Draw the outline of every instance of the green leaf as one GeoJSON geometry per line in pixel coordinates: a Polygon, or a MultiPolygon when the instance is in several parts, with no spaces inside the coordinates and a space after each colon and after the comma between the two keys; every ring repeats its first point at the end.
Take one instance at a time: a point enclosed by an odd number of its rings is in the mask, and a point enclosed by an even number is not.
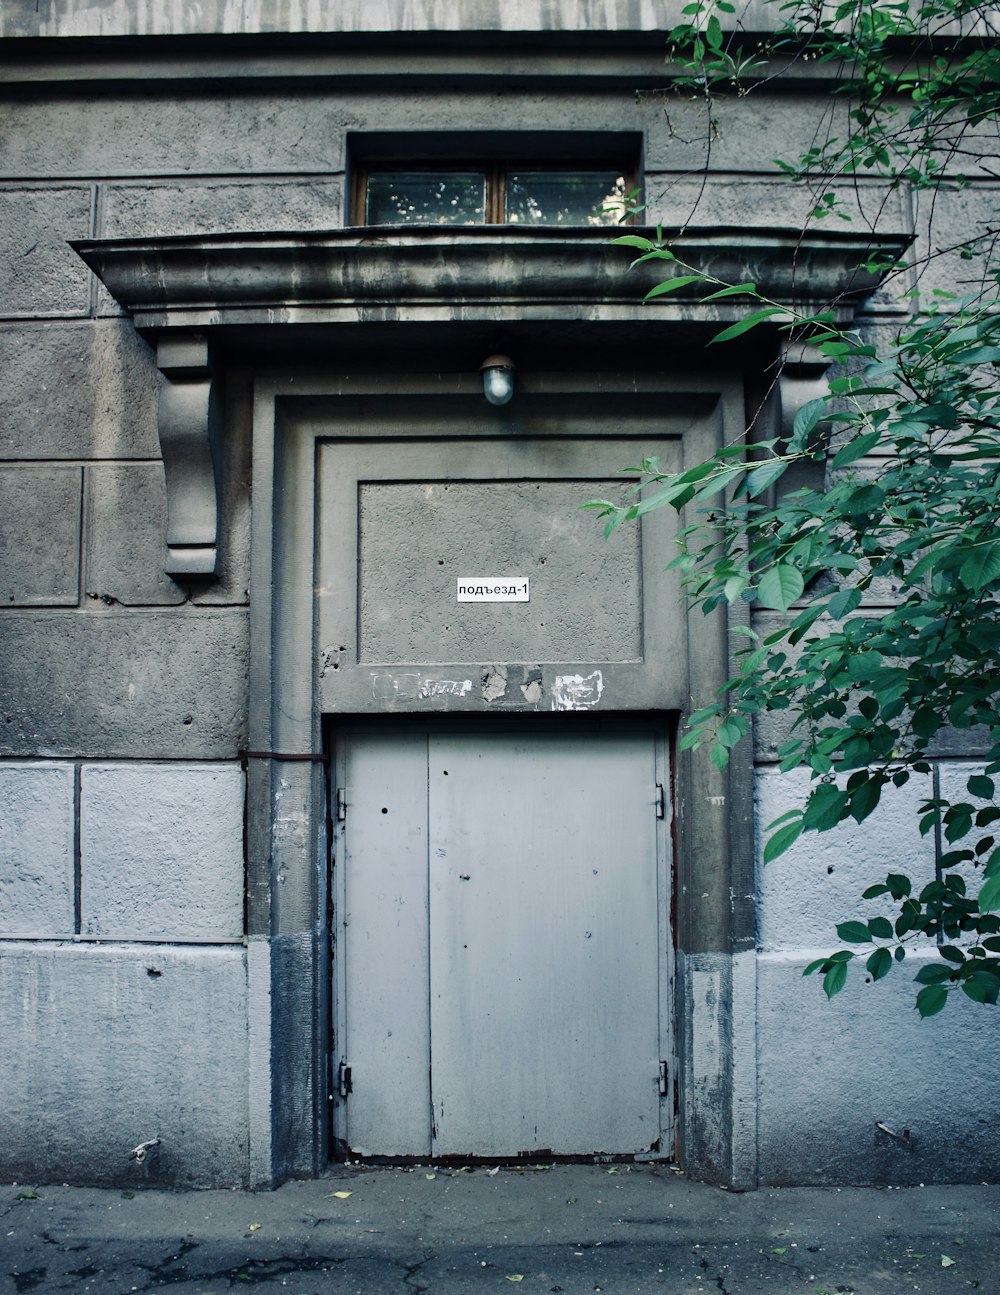
{"type": "Polygon", "coordinates": [[[757,295],[757,288],[755,283],[749,282],[736,285],[731,285],[710,294],[704,298],[706,302],[729,297],[741,295],[757,295]]]}
{"type": "Polygon", "coordinates": [[[850,815],[856,822],[861,823],[878,806],[881,795],[881,784],[876,778],[869,778],[852,792],[850,802],[850,815]]]}
{"type": "Polygon", "coordinates": [[[786,460],[779,458],[775,458],[757,466],[752,467],[748,473],[744,487],[749,498],[753,498],[760,494],[783,475],[788,465],[786,460]]]}
{"type": "Polygon", "coordinates": [[[971,775],[967,782],[967,788],[970,794],[978,798],[986,800],[992,800],[995,793],[995,787],[992,779],[983,775],[971,775]]]}
{"type": "Polygon", "coordinates": [[[985,880],[978,896],[978,905],[980,913],[988,913],[1000,910],[1000,875],[994,875],[985,880]]]}
{"type": "Polygon", "coordinates": [[[838,469],[863,457],[869,453],[877,446],[882,438],[881,430],[875,430],[853,438],[844,445],[834,457],[830,465],[833,470],[838,469]]]}
{"type": "Polygon", "coordinates": [[[977,971],[973,975],[963,982],[961,987],[967,996],[974,1001],[983,1004],[995,1005],[1000,997],[1000,977],[991,972],[983,971],[977,971]]]}
{"type": "Polygon", "coordinates": [[[915,1006],[921,1018],[927,1018],[936,1014],[942,1010],[947,1001],[948,991],[940,985],[926,985],[917,995],[915,1006]]]}
{"type": "Polygon", "coordinates": [[[787,823],[769,837],[765,846],[763,854],[763,860],[765,864],[771,862],[782,854],[797,841],[803,830],[803,821],[799,818],[792,822],[787,823]]]}
{"type": "Polygon", "coordinates": [[[848,792],[840,790],[835,784],[822,782],[814,786],[809,796],[803,815],[804,826],[814,831],[827,831],[838,825],[847,815],[850,797],[848,792]]]}
{"type": "Polygon", "coordinates": [[[754,311],[736,323],[728,327],[711,339],[709,344],[713,344],[731,340],[744,334],[774,315],[785,313],[783,308],[775,306],[754,311]]]}
{"type": "Polygon", "coordinates": [[[887,918],[880,916],[869,920],[867,925],[872,937],[886,939],[891,939],[893,935],[893,930],[892,925],[887,918]]]}
{"type": "Polygon", "coordinates": [[[847,921],[836,926],[838,938],[848,943],[870,943],[871,938],[868,925],[859,921],[847,921]]]}
{"type": "MultiPolygon", "coordinates": [[[[609,245],[630,247],[645,251],[663,251],[666,249],[658,249],[655,243],[644,237],[636,235],[623,235],[611,240],[609,245]]],[[[671,253],[667,252],[665,259],[675,259],[671,253]]]]}
{"type": "Polygon", "coordinates": [[[836,619],[841,619],[855,610],[860,604],[862,600],[862,592],[860,588],[853,587],[841,590],[832,597],[827,607],[829,615],[836,619]]]}
{"type": "Polygon", "coordinates": [[[730,759],[729,750],[724,746],[720,744],[714,744],[711,749],[710,754],[710,760],[713,766],[722,773],[727,767],[730,759]]]}
{"type": "Polygon", "coordinates": [[[767,569],[762,576],[757,587],[758,600],[764,607],[785,612],[801,594],[804,587],[804,580],[801,572],[796,568],[787,564],[777,564],[767,569]]]}
{"type": "Polygon", "coordinates": [[[846,981],[847,971],[847,961],[840,961],[833,965],[823,978],[823,988],[829,1000],[842,990],[846,981]]]}
{"type": "Polygon", "coordinates": [[[893,960],[889,950],[884,948],[879,948],[874,951],[867,960],[866,967],[873,980],[877,981],[885,977],[891,968],[893,960]]]}
{"type": "Polygon", "coordinates": [[[793,428],[790,446],[796,449],[802,449],[811,433],[827,414],[829,402],[824,398],[809,400],[796,412],[793,423],[793,428]]]}
{"type": "Polygon", "coordinates": [[[646,293],[644,300],[648,300],[675,291],[692,283],[703,281],[700,275],[686,275],[669,279],[655,286],[646,293]]]}
{"type": "Polygon", "coordinates": [[[1000,577],[1000,540],[986,544],[978,544],[970,550],[960,569],[960,578],[969,588],[977,591],[1000,577]]]}

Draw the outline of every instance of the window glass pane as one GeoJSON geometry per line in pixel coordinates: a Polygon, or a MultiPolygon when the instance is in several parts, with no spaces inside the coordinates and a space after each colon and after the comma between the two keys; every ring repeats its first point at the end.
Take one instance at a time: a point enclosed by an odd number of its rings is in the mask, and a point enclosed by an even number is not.
{"type": "Polygon", "coordinates": [[[512,223],[534,223],[580,225],[599,225],[613,223],[624,215],[626,190],[624,177],[613,172],[534,172],[520,171],[507,174],[506,195],[506,220],[512,223]]]}
{"type": "Polygon", "coordinates": [[[485,222],[485,175],[472,172],[416,172],[373,172],[369,174],[367,183],[366,224],[476,224],[485,222]]]}

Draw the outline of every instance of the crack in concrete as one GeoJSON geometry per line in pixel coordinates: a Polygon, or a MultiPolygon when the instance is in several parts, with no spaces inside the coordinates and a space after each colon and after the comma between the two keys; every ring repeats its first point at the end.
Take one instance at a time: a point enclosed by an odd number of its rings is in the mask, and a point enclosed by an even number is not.
{"type": "Polygon", "coordinates": [[[401,1264],[405,1271],[403,1282],[404,1287],[420,1292],[428,1290],[430,1284],[416,1281],[416,1275],[422,1267],[436,1256],[432,1253],[426,1253],[419,1261],[401,1264]]]}
{"type": "Polygon", "coordinates": [[[303,1257],[296,1259],[284,1257],[274,1259],[258,1258],[209,1272],[191,1272],[187,1266],[171,1271],[168,1267],[174,1260],[166,1260],[157,1265],[137,1264],[139,1268],[150,1274],[150,1282],[139,1290],[153,1290],[172,1285],[195,1281],[199,1282],[226,1281],[252,1285],[271,1281],[278,1278],[308,1273],[329,1272],[348,1261],[346,1257],[319,1256],[315,1258],[303,1257]]]}
{"type": "Polygon", "coordinates": [[[41,1267],[20,1272],[16,1270],[10,1274],[14,1283],[15,1289],[18,1294],[35,1290],[45,1281],[47,1274],[47,1268],[41,1267]]]}

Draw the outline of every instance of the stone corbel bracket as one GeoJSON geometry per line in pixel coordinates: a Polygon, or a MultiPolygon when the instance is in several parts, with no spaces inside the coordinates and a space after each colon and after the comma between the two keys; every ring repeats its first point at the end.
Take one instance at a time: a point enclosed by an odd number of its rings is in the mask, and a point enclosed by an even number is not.
{"type": "Polygon", "coordinates": [[[221,471],[220,403],[206,333],[184,332],[159,338],[157,345],[157,364],[166,380],[159,399],[158,430],[165,475],[168,517],[166,539],[168,554],[165,570],[175,580],[203,580],[215,578],[218,573],[221,471]]]}
{"type": "MultiPolygon", "coordinates": [[[[903,254],[910,234],[717,226],[689,231],[671,243],[678,265],[694,268],[695,279],[680,291],[645,300],[645,294],[673,271],[662,261],[640,261],[628,270],[630,252],[613,244],[607,227],[564,228],[484,225],[454,228],[412,227],[84,241],[71,244],[158,351],[158,364],[168,381],[160,402],[159,429],[167,482],[169,574],[178,579],[210,579],[218,570],[220,462],[215,389],[207,340],[236,334],[260,342],[297,328],[314,340],[357,325],[463,323],[490,327],[525,324],[564,327],[642,328],[644,335],[690,341],[746,317],[755,300],[706,292],[717,283],[755,283],[765,299],[788,306],[790,317],[832,308],[836,322],[850,322],[861,299],[878,285],[880,274],[869,267],[876,252],[886,261],[903,254]]],[[[787,362],[781,382],[782,409],[790,428],[796,409],[819,393],[825,363],[800,356],[787,362]]],[[[659,230],[633,230],[654,241],[659,230]]]]}
{"type": "Polygon", "coordinates": [[[786,443],[792,439],[796,415],[808,402],[830,396],[827,373],[832,361],[817,346],[805,342],[791,345],[786,353],[778,381],[780,408],[780,436],[786,443]]]}

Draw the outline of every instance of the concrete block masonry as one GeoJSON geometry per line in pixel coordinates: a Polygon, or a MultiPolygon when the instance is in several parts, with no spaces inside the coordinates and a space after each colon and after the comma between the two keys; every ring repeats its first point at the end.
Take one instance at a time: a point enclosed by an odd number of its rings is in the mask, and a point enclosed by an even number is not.
{"type": "MultiPolygon", "coordinates": [[[[328,105],[314,95],[217,96],[194,91],[180,95],[158,89],[121,99],[86,94],[0,105],[0,174],[34,178],[104,175],[140,178],[153,175],[244,175],[256,172],[330,172],[343,168],[342,122],[331,115],[328,105]]],[[[64,249],[68,263],[74,259],[72,251],[64,249]]],[[[32,225],[27,220],[23,227],[25,236],[32,225]]],[[[84,192],[89,214],[89,187],[84,192]]],[[[85,237],[82,231],[65,237],[85,237]]]]}
{"type": "Polygon", "coordinates": [[[4,1093],[3,1136],[0,1140],[0,1179],[28,1181],[127,1182],[137,1178],[129,1150],[149,1138],[162,1139],[157,1157],[143,1165],[142,1179],[167,1185],[232,1185],[247,1181],[247,1093],[246,958],[245,949],[16,944],[0,945],[0,1091],[4,1093]]]}
{"type": "Polygon", "coordinates": [[[74,771],[70,765],[36,763],[0,765],[0,935],[44,936],[72,933],[74,923],[74,771]]]}
{"type": "Polygon", "coordinates": [[[81,845],[81,921],[83,935],[120,939],[241,939],[243,932],[243,775],[239,766],[224,764],[180,766],[157,764],[122,764],[84,767],[81,773],[80,831],[81,845]]]}
{"type": "Polygon", "coordinates": [[[0,468],[0,606],[31,606],[76,605],[79,597],[79,542],[81,499],[81,470],[77,467],[18,467],[0,468]]]}
{"type": "Polygon", "coordinates": [[[104,237],[145,237],[159,235],[213,233],[221,229],[232,232],[278,229],[298,230],[329,229],[342,224],[343,179],[339,178],[286,181],[255,180],[238,183],[202,183],[143,185],[111,185],[102,187],[104,237]]]}
{"type": "Polygon", "coordinates": [[[68,240],[88,236],[91,223],[91,190],[88,185],[61,188],[0,191],[0,311],[6,317],[58,315],[85,315],[88,309],[90,277],[68,244],[68,240]]]}
{"type": "Polygon", "coordinates": [[[159,458],[156,428],[156,398],[161,379],[151,350],[128,324],[109,321],[96,324],[88,321],[68,324],[0,325],[0,426],[5,460],[37,460],[73,458],[159,458]]]}
{"type": "Polygon", "coordinates": [[[165,541],[167,510],[163,468],[160,463],[136,465],[98,465],[87,468],[87,535],[86,596],[129,605],[167,605],[185,602],[187,591],[168,576],[164,569],[167,558],[165,541]]]}
{"type": "Polygon", "coordinates": [[[911,1005],[919,987],[912,980],[921,962],[910,958],[879,984],[868,983],[863,967],[852,968],[843,993],[828,1001],[816,979],[802,979],[808,957],[774,952],[758,957],[758,1132],[760,1184],[800,1183],[891,1184],[996,1180],[1000,1165],[992,1132],[1000,1043],[990,1009],[957,994],[940,1016],[922,1021],[911,1005]],[[911,1130],[907,1144],[874,1127],[879,1120],[896,1133],[911,1130]]]}
{"type": "MultiPolygon", "coordinates": [[[[868,886],[883,881],[887,872],[905,872],[920,885],[934,877],[935,860],[933,836],[920,837],[918,822],[920,801],[933,794],[930,778],[914,777],[901,789],[889,789],[861,832],[853,822],[823,833],[809,832],[773,862],[758,867],[759,907],[758,942],[763,949],[789,949],[818,946],[832,950],[837,944],[835,923],[854,918],[867,920],[883,911],[877,903],[861,900],[861,892],[868,886]]],[[[762,852],[769,824],[787,811],[802,805],[809,786],[808,771],[799,769],[783,773],[771,768],[756,773],[757,849],[762,852]]]]}
{"type": "Polygon", "coordinates": [[[99,610],[88,612],[7,612],[0,626],[0,654],[7,665],[0,678],[0,754],[25,755],[37,752],[83,756],[197,759],[232,759],[246,742],[247,615],[239,608],[201,612],[186,608],[162,612],[99,610]]]}

